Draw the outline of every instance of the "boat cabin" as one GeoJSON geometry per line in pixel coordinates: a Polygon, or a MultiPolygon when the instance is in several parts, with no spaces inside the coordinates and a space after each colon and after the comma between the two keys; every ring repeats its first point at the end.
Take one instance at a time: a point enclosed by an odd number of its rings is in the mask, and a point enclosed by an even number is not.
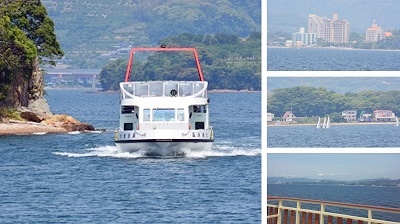
{"type": "Polygon", "coordinates": [[[203,130],[208,129],[209,118],[208,113],[207,82],[201,81],[188,81],[184,82],[176,81],[152,81],[148,82],[124,82],[120,84],[121,92],[120,126],[124,131],[141,130],[203,130]]]}

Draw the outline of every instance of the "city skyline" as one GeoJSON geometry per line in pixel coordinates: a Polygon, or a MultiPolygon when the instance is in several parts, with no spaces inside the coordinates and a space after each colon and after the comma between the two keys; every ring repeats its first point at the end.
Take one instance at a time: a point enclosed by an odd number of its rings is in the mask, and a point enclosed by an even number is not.
{"type": "Polygon", "coordinates": [[[327,1],[307,1],[307,3],[301,1],[289,0],[268,0],[268,31],[272,32],[281,31],[292,33],[298,31],[299,27],[307,27],[307,19],[309,14],[316,14],[322,17],[331,17],[333,13],[337,13],[341,19],[348,20],[351,24],[351,32],[361,33],[365,33],[365,30],[370,27],[375,20],[383,30],[398,29],[400,28],[398,23],[400,16],[396,11],[400,6],[400,2],[396,1],[374,2],[366,2],[361,0],[357,0],[349,2],[345,2],[337,0],[327,1]]]}
{"type": "Polygon", "coordinates": [[[321,153],[269,153],[267,159],[267,177],[303,178],[339,180],[346,181],[368,179],[385,178],[396,179],[400,179],[400,173],[397,171],[400,170],[400,163],[398,162],[400,158],[400,154],[392,153],[321,153]]]}

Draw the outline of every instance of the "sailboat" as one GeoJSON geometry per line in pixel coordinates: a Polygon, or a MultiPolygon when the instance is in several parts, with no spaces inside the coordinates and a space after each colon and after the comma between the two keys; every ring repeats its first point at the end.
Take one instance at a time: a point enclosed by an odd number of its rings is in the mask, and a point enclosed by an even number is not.
{"type": "Polygon", "coordinates": [[[326,128],[330,128],[330,119],[328,115],[327,121],[326,128]]]}
{"type": "Polygon", "coordinates": [[[394,118],[396,119],[396,123],[395,126],[399,126],[399,120],[397,116],[394,118]]]}
{"type": "Polygon", "coordinates": [[[316,128],[320,128],[321,124],[320,125],[321,121],[320,117],[318,117],[318,122],[316,128]]]}
{"type": "Polygon", "coordinates": [[[327,120],[326,122],[326,117],[324,117],[323,123],[323,127],[321,128],[326,128],[327,120]]]}

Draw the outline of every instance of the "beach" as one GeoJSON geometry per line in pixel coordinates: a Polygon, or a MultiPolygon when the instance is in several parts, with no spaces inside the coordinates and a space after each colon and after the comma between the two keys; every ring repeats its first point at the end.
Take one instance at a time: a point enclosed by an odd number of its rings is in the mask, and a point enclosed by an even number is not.
{"type": "Polygon", "coordinates": [[[39,123],[29,122],[25,123],[0,123],[0,135],[25,135],[34,134],[55,133],[66,133],[69,132],[65,129],[61,127],[56,127],[48,125],[44,125],[39,123]]]}

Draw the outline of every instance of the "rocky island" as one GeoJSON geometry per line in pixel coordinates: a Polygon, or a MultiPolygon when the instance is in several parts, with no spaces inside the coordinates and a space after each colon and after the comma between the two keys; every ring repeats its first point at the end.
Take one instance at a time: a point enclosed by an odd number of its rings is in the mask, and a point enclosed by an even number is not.
{"type": "Polygon", "coordinates": [[[55,59],[61,58],[64,54],[59,45],[54,32],[54,24],[48,16],[46,10],[40,1],[7,1],[0,3],[0,106],[0,135],[11,134],[26,134],[56,132],[58,133],[76,131],[94,130],[93,126],[79,121],[67,115],[55,115],[51,113],[49,106],[44,96],[44,81],[43,72],[40,68],[40,65],[47,64],[55,65],[55,59]]]}

